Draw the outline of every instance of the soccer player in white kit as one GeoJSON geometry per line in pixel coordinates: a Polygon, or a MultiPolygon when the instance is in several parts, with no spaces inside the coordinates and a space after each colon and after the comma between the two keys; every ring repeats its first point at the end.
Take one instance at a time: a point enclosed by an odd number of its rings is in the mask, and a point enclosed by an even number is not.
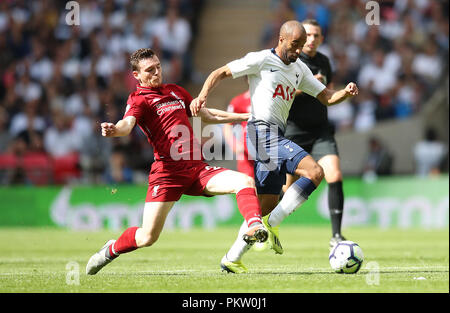
{"type": "MultiPolygon", "coordinates": [[[[283,136],[291,106],[297,89],[316,98],[325,105],[333,105],[358,94],[358,89],[355,83],[349,83],[345,88],[338,91],[329,89],[313,76],[309,68],[298,58],[306,41],[306,31],[300,22],[293,20],[285,23],[281,26],[277,48],[248,53],[245,57],[231,62],[213,71],[206,80],[198,97],[192,101],[190,107],[194,117],[201,108],[206,106],[208,96],[221,80],[229,77],[236,78],[247,75],[251,99],[251,117],[248,123],[247,143],[249,152],[255,159],[255,181],[262,210],[264,224],[270,232],[269,241],[272,249],[280,255],[284,252],[278,237],[278,225],[307,199],[320,183],[324,176],[323,170],[309,154],[296,144],[283,136]],[[286,172],[300,176],[286,191],[283,198],[279,201],[280,191],[286,179],[286,172]]],[[[247,230],[245,221],[241,227],[237,239],[221,261],[221,269],[234,273],[248,272],[241,260],[244,254],[252,246],[241,239],[241,234],[247,230]]]]}

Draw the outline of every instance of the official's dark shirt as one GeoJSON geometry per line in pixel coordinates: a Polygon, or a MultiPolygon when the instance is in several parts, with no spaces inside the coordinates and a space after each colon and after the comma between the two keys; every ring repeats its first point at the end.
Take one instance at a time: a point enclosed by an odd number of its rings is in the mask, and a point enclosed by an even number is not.
{"type": "MultiPolygon", "coordinates": [[[[296,96],[291,107],[288,119],[287,128],[285,133],[286,137],[302,135],[307,139],[307,134],[310,133],[316,134],[321,133],[325,130],[329,130],[334,127],[328,122],[328,116],[327,107],[315,98],[305,93],[301,93],[300,95],[296,96]]],[[[318,74],[319,72],[326,77],[326,85],[330,83],[332,79],[332,72],[330,63],[328,57],[318,51],[315,56],[311,57],[302,52],[300,55],[300,59],[308,66],[314,75],[318,74]]]]}

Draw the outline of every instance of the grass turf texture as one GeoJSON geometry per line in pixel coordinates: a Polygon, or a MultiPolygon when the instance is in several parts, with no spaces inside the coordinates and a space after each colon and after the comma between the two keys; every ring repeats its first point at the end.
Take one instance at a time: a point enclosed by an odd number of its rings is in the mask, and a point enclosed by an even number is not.
{"type": "Polygon", "coordinates": [[[121,233],[103,232],[75,232],[53,229],[0,229],[0,293],[33,292],[126,292],[191,293],[248,293],[359,292],[378,293],[403,292],[407,293],[440,292],[449,292],[449,230],[432,231],[416,230],[385,230],[362,228],[345,229],[344,235],[358,243],[365,253],[365,261],[359,273],[351,275],[336,274],[329,268],[328,253],[329,227],[316,227],[312,228],[285,226],[280,229],[280,237],[285,251],[284,255],[274,255],[272,249],[260,252],[250,251],[244,258],[244,262],[249,268],[249,273],[238,275],[222,273],[219,266],[220,260],[235,239],[238,227],[217,229],[211,231],[196,229],[188,232],[178,231],[163,231],[159,240],[154,246],[138,250],[119,257],[94,276],[85,275],[86,262],[108,239],[117,238],[121,233]],[[79,285],[66,284],[68,279],[79,264],[79,285]],[[371,269],[368,262],[377,262],[379,269],[379,282],[371,269]]]}

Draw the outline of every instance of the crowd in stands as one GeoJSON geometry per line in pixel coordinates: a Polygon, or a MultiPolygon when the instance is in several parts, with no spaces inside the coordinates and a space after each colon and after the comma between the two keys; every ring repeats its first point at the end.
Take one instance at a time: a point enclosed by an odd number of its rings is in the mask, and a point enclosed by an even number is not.
{"type": "MultiPolygon", "coordinates": [[[[194,41],[199,30],[198,22],[205,0],[78,0],[80,25],[68,25],[66,1],[38,0],[2,0],[0,4],[0,184],[97,183],[146,182],[153,153],[143,134],[136,128],[132,135],[112,140],[101,137],[99,123],[103,121],[118,121],[122,116],[128,94],[134,90],[136,82],[130,72],[128,62],[130,54],[138,48],[151,47],[162,60],[165,82],[182,83],[192,81],[196,76],[192,54],[194,41]]],[[[262,36],[262,48],[275,47],[281,22],[290,19],[316,18],[322,26],[325,41],[320,50],[330,57],[334,71],[334,82],[337,86],[353,80],[360,85],[361,94],[353,100],[330,108],[330,119],[334,121],[339,129],[350,128],[367,130],[380,120],[392,118],[404,118],[420,110],[425,100],[436,87],[447,68],[448,44],[448,2],[429,0],[392,0],[380,1],[381,24],[370,26],[365,23],[365,0],[272,0],[273,18],[267,25],[262,36]]]]}
{"type": "MultiPolygon", "coordinates": [[[[278,31],[283,22],[290,19],[316,19],[321,26],[324,41],[318,50],[330,58],[334,74],[333,81],[335,87],[342,87],[351,81],[358,83],[360,92],[358,96],[328,109],[330,119],[338,130],[368,131],[381,121],[407,118],[420,111],[437,88],[448,88],[449,26],[448,1],[428,0],[390,0],[376,1],[379,5],[379,11],[373,11],[374,6],[363,0],[272,0],[271,4],[273,12],[272,19],[264,29],[261,41],[264,48],[275,48],[278,38],[278,31]]],[[[448,159],[448,146],[435,136],[432,145],[430,139],[419,142],[410,150],[414,157],[416,174],[422,176],[440,172],[448,159]]],[[[393,156],[389,154],[388,149],[376,138],[371,138],[368,143],[368,157],[366,167],[362,169],[363,177],[370,177],[372,172],[378,175],[388,175],[392,173],[393,156]]]]}
{"type": "Polygon", "coordinates": [[[101,137],[99,123],[103,121],[117,122],[123,115],[126,101],[129,93],[135,90],[136,82],[130,71],[128,62],[130,54],[139,48],[152,47],[164,64],[164,77],[167,82],[180,83],[190,80],[195,71],[192,65],[192,47],[197,30],[199,17],[204,0],[77,0],[74,7],[67,1],[39,0],[0,0],[0,184],[92,183],[144,182],[153,158],[151,148],[143,134],[136,129],[130,137],[111,140],[101,137]]]}
{"type": "Polygon", "coordinates": [[[264,31],[262,38],[262,44],[265,48],[274,47],[278,38],[278,30],[283,21],[294,18],[300,21],[310,18],[316,19],[320,24],[324,37],[324,42],[318,50],[330,58],[334,74],[333,83],[337,86],[342,86],[351,81],[356,82],[361,90],[360,95],[351,100],[329,109],[329,117],[339,129],[354,129],[358,131],[370,130],[378,121],[395,118],[400,119],[408,117],[420,110],[435,88],[445,86],[442,76],[448,74],[449,26],[448,9],[448,1],[428,0],[390,0],[376,1],[379,5],[379,26],[374,16],[373,5],[366,6],[368,1],[358,0],[272,0],[273,18],[264,31]]]}

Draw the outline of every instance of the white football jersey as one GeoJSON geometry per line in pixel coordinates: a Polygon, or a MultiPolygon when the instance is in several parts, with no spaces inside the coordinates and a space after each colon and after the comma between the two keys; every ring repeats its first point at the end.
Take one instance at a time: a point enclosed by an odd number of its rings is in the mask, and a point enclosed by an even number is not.
{"type": "Polygon", "coordinates": [[[276,125],[284,132],[286,127],[287,119],[297,88],[308,94],[315,97],[327,87],[314,77],[310,69],[299,59],[295,62],[288,65],[284,64],[276,53],[274,49],[268,49],[257,52],[251,52],[242,58],[233,61],[227,64],[232,74],[233,78],[236,78],[247,75],[251,99],[251,116],[250,121],[255,120],[262,120],[276,125]]]}

